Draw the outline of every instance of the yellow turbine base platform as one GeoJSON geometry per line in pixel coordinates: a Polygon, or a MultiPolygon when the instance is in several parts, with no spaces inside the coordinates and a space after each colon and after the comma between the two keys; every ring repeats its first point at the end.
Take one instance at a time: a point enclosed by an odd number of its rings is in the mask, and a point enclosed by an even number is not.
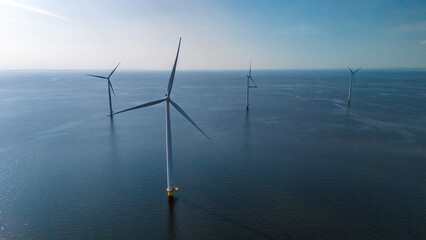
{"type": "Polygon", "coordinates": [[[171,190],[168,188],[166,188],[166,190],[168,193],[168,197],[173,197],[174,195],[174,191],[178,191],[180,189],[178,187],[174,186],[171,190]]]}
{"type": "Polygon", "coordinates": [[[351,99],[349,97],[348,102],[349,104],[351,99]]]}
{"type": "Polygon", "coordinates": [[[246,106],[246,109],[250,108],[249,107],[248,103],[246,106]]]}

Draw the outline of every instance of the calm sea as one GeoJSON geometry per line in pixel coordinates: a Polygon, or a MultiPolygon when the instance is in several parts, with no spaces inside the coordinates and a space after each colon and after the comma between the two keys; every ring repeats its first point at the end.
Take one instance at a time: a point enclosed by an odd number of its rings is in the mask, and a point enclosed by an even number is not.
{"type": "MultiPolygon", "coordinates": [[[[175,182],[179,189],[173,202],[168,200],[166,189],[165,139],[165,108],[162,104],[117,115],[112,119],[107,117],[109,112],[106,80],[86,77],[85,73],[107,75],[109,71],[0,71],[0,239],[426,239],[426,71],[361,69],[354,78],[351,105],[347,103],[349,70],[299,71],[253,71],[252,76],[259,87],[250,91],[250,111],[245,110],[246,71],[177,71],[171,98],[212,138],[207,139],[173,108],[171,114],[175,182]]],[[[113,109],[117,111],[164,97],[170,72],[128,71],[118,69],[111,79],[117,97],[113,99],[113,109]]]]}

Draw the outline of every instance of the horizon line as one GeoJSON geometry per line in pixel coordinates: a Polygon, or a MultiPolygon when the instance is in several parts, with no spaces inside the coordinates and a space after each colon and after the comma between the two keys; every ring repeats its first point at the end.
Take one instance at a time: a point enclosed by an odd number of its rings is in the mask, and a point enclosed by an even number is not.
{"type": "MultiPolygon", "coordinates": [[[[29,68],[25,69],[0,69],[0,71],[98,71],[111,70],[105,67],[105,69],[101,68],[83,68],[79,69],[73,68],[59,68],[55,69],[41,68],[29,68]]],[[[343,69],[347,70],[347,66],[339,68],[333,67],[335,68],[254,68],[251,70],[262,71],[283,71],[306,70],[343,70],[343,69]]],[[[366,67],[363,67],[364,70],[425,70],[426,72],[426,67],[374,67],[370,68],[366,67]]],[[[242,69],[181,69],[178,71],[247,71],[247,69],[242,69]]],[[[127,68],[123,68],[120,70],[129,71],[170,71],[170,69],[147,69],[127,68]]]]}

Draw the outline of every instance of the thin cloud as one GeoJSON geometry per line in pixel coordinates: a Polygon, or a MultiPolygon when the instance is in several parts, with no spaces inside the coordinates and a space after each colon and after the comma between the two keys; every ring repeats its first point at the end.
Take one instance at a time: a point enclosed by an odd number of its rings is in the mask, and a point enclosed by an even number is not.
{"type": "Polygon", "coordinates": [[[297,26],[291,26],[285,27],[280,30],[276,31],[277,34],[286,35],[321,35],[326,34],[325,32],[319,29],[314,26],[308,25],[299,25],[297,26]]]}
{"type": "Polygon", "coordinates": [[[399,26],[393,29],[392,32],[393,33],[397,34],[399,33],[416,32],[425,32],[426,30],[426,21],[422,21],[424,22],[420,22],[412,24],[399,26]]]}
{"type": "Polygon", "coordinates": [[[69,22],[69,19],[66,18],[62,16],[55,14],[43,9],[27,5],[23,4],[10,0],[0,0],[0,4],[1,3],[13,6],[19,8],[42,14],[48,16],[63,20],[64,21],[69,22]]]}
{"type": "Polygon", "coordinates": [[[426,45],[426,40],[424,40],[419,42],[421,43],[419,44],[426,45]]]}

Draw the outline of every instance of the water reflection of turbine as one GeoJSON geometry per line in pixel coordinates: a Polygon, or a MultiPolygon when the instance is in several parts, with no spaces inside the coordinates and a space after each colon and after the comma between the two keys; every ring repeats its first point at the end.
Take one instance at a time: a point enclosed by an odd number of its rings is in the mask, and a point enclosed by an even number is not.
{"type": "Polygon", "coordinates": [[[109,148],[110,150],[110,156],[112,163],[112,169],[113,173],[111,173],[115,176],[117,176],[117,172],[120,172],[116,170],[120,169],[119,168],[118,164],[117,147],[116,135],[115,131],[114,120],[111,116],[110,121],[110,139],[111,147],[109,148]]]}
{"type": "Polygon", "coordinates": [[[177,230],[178,230],[175,219],[175,215],[174,206],[177,199],[171,198],[169,198],[168,203],[169,207],[168,218],[168,239],[177,239],[177,230]]]}
{"type": "Polygon", "coordinates": [[[250,118],[249,111],[246,111],[245,115],[244,128],[244,135],[243,133],[244,139],[244,149],[245,153],[249,156],[252,154],[250,154],[251,146],[251,135],[250,122],[250,118]]]}
{"type": "Polygon", "coordinates": [[[349,103],[347,106],[347,111],[346,116],[349,117],[350,115],[350,109],[351,105],[349,103]]]}
{"type": "Polygon", "coordinates": [[[116,135],[114,133],[114,119],[112,118],[110,118],[110,124],[111,136],[112,136],[116,135]]]}

